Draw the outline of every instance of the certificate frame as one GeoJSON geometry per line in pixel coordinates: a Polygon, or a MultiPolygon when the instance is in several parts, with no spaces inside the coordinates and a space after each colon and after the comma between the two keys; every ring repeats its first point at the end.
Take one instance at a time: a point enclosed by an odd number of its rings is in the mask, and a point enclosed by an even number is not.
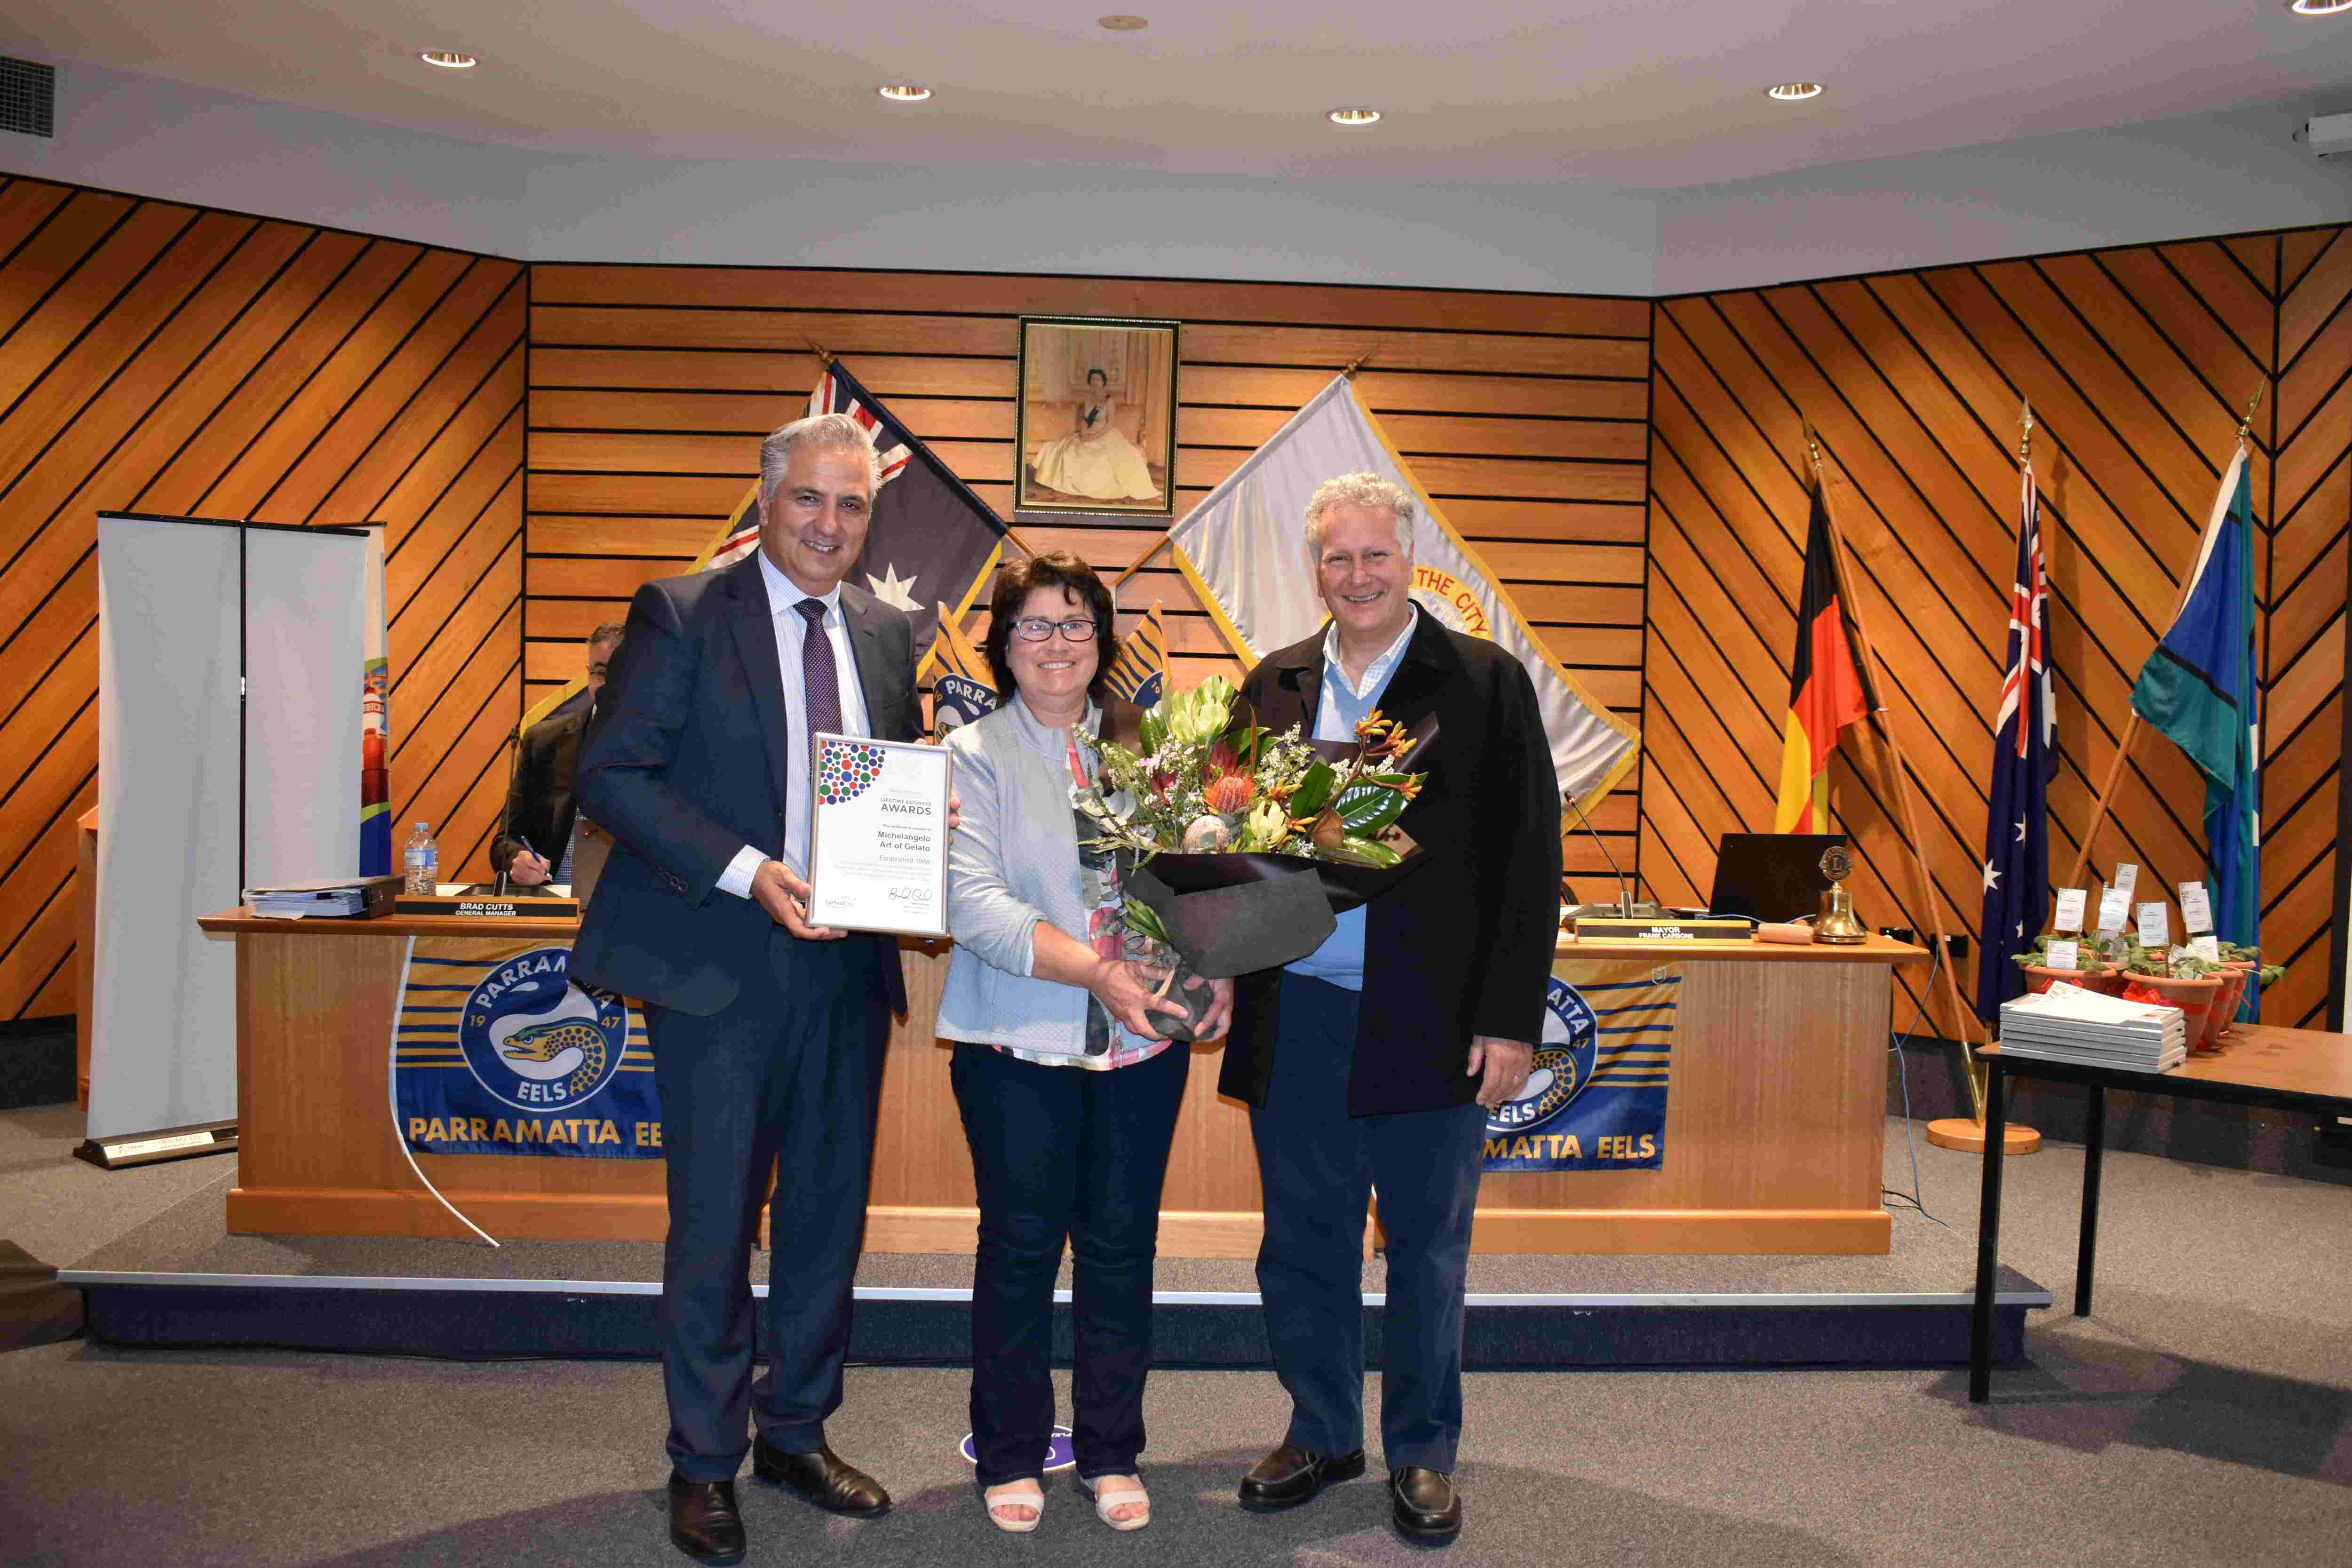
{"type": "Polygon", "coordinates": [[[812,925],[945,941],[952,756],[943,746],[818,731],[811,737],[811,801],[808,918],[812,925]]]}

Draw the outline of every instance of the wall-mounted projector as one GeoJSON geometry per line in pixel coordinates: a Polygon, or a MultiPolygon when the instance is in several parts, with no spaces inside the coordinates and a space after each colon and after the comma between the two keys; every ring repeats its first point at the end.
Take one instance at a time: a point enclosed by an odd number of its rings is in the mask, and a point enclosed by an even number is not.
{"type": "Polygon", "coordinates": [[[2324,158],[2342,156],[2352,153],[2352,112],[2313,117],[2294,132],[2294,139],[2307,142],[2314,153],[2324,158]]]}

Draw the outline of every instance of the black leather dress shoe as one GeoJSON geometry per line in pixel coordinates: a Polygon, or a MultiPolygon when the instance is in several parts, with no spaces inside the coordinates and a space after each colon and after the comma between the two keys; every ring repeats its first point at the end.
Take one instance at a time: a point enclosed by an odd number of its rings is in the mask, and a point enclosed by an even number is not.
{"type": "Polygon", "coordinates": [[[1287,1443],[1273,1450],[1244,1477],[1239,1485],[1239,1500],[1245,1508],[1265,1510],[1290,1508],[1308,1501],[1326,1486],[1362,1476],[1365,1468],[1361,1447],[1344,1455],[1323,1456],[1287,1443]]]}
{"type": "Polygon", "coordinates": [[[1424,1544],[1441,1544],[1453,1540],[1460,1532],[1463,1518],[1462,1500],[1448,1474],[1431,1469],[1410,1467],[1391,1471],[1390,1479],[1393,1521],[1398,1531],[1410,1542],[1424,1544]]]}
{"type": "Polygon", "coordinates": [[[892,1503],[888,1494],[872,1477],[842,1460],[825,1446],[808,1453],[783,1453],[762,1437],[755,1437],[753,1450],[754,1473],[761,1479],[785,1487],[823,1510],[851,1517],[876,1517],[887,1511],[892,1503]]]}
{"type": "Polygon", "coordinates": [[[681,1551],[703,1563],[723,1565],[741,1563],[746,1553],[746,1535],[738,1507],[733,1481],[693,1482],[673,1474],[667,1484],[671,1540],[681,1551]]]}

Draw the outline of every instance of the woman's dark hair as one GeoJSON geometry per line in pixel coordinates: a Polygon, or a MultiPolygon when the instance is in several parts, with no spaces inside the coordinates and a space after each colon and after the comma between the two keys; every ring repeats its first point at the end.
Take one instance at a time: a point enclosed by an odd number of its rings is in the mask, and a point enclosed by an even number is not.
{"type": "Polygon", "coordinates": [[[1086,380],[1090,383],[1095,376],[1102,376],[1107,387],[1108,384],[1107,372],[1100,367],[1090,367],[1086,374],[1086,380]]]}
{"type": "Polygon", "coordinates": [[[1090,700],[1101,703],[1115,648],[1114,605],[1108,588],[1088,565],[1068,551],[1052,550],[1002,566],[998,572],[991,603],[991,623],[982,647],[1002,701],[1009,702],[1017,689],[1007,655],[1014,623],[1030,594],[1040,587],[1064,589],[1090,613],[1095,623],[1097,666],[1087,689],[1090,700]]]}

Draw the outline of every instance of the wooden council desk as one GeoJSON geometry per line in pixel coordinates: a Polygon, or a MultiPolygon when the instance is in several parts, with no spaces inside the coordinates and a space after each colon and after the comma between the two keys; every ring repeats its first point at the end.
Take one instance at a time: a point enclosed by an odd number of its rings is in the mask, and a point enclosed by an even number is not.
{"type": "MultiPolygon", "coordinates": [[[[1862,1254],[1888,1252],[1892,1227],[1880,1196],[1892,964],[1927,962],[1926,950],[1874,937],[1856,947],[1777,947],[1744,942],[1563,942],[1561,958],[1656,958],[1684,964],[1667,1113],[1665,1167],[1653,1171],[1492,1173],[1484,1179],[1474,1244],[1478,1251],[1569,1254],[1862,1254]]],[[[412,936],[572,939],[571,918],[405,917],[289,922],[237,910],[203,918],[202,928],[236,941],[240,1170],[227,1202],[228,1230],[242,1233],[461,1237],[467,1234],[410,1175],[388,1108],[387,1057],[406,940],[412,936]]],[[[947,1074],[950,1047],[930,1033],[949,953],[912,943],[905,950],[910,1014],[889,1037],[866,1244],[874,1252],[971,1253],[977,1222],[971,1164],[947,1074]]],[[[662,1163],[654,1160],[426,1154],[417,1163],[452,1203],[495,1237],[661,1239],[666,1223],[662,1163]]],[[[1160,1250],[1169,1257],[1254,1257],[1260,1238],[1259,1191],[1245,1110],[1216,1096],[1216,1047],[1198,1047],[1165,1186],[1160,1250]]]]}

